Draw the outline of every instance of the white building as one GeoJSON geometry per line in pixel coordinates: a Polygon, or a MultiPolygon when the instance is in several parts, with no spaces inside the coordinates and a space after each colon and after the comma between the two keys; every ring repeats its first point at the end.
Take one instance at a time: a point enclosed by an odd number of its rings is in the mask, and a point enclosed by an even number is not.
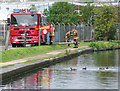
{"type": "Polygon", "coordinates": [[[1,3],[0,6],[0,20],[6,20],[9,15],[13,12],[13,9],[27,9],[25,8],[29,9],[31,6],[32,5],[34,4],[39,12],[43,12],[45,8],[46,9],[47,8],[48,10],[48,7],[52,5],[53,2],[44,2],[40,3],[42,2],[37,3],[33,2],[35,3],[21,2],[15,2],[11,3],[1,3]]]}
{"type": "MultiPolygon", "coordinates": [[[[29,9],[30,8],[32,4],[34,4],[39,12],[43,12],[45,8],[46,9],[47,7],[47,10],[49,6],[53,6],[51,5],[56,1],[61,1],[62,0],[57,0],[37,0],[37,2],[34,2],[30,0],[13,0],[18,2],[9,2],[12,0],[4,0],[0,1],[0,20],[6,20],[8,15],[10,15],[13,11],[13,9],[23,9],[28,8],[29,9]],[[29,2],[30,1],[32,2],[29,2]]],[[[116,4],[120,1],[118,0],[67,0],[68,1],[70,1],[75,4],[78,5],[83,6],[87,4],[83,2],[93,2],[94,5],[97,5],[97,2],[113,2],[111,3],[116,4]]],[[[66,0],[63,0],[62,1],[66,1],[66,0]]]]}

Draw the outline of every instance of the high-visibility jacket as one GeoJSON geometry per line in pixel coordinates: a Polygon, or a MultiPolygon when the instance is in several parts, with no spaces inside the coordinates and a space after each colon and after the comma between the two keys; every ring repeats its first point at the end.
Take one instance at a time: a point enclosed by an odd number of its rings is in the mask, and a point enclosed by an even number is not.
{"type": "Polygon", "coordinates": [[[79,38],[78,35],[77,30],[73,30],[74,33],[72,34],[74,37],[74,39],[78,39],[79,38]]]}
{"type": "Polygon", "coordinates": [[[68,40],[70,40],[70,32],[68,32],[65,34],[65,38],[66,42],[68,40]]]}
{"type": "Polygon", "coordinates": [[[53,36],[54,38],[55,34],[55,29],[56,28],[52,27],[50,32],[50,36],[53,36]]]}

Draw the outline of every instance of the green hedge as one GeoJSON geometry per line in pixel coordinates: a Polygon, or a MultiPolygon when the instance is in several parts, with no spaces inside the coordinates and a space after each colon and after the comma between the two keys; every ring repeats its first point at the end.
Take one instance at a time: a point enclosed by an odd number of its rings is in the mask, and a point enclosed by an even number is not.
{"type": "Polygon", "coordinates": [[[95,49],[109,48],[118,47],[120,47],[120,40],[116,40],[118,41],[100,41],[94,42],[90,42],[89,47],[91,47],[95,49]]]}

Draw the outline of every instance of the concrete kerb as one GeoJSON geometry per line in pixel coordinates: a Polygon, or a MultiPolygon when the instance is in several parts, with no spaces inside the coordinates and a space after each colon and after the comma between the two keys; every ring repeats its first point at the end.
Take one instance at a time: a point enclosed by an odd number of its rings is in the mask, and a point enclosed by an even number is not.
{"type": "Polygon", "coordinates": [[[120,49],[120,47],[115,47],[111,48],[107,48],[99,49],[94,49],[95,52],[100,51],[104,51],[111,50],[120,49]]]}
{"type": "MultiPolygon", "coordinates": [[[[58,63],[62,61],[71,59],[78,56],[82,54],[93,52],[95,51],[95,52],[99,51],[103,51],[103,49],[101,50],[95,50],[92,48],[86,48],[88,49],[80,50],[77,52],[69,54],[66,54],[65,56],[53,58],[41,60],[33,63],[25,64],[26,63],[18,64],[14,65],[16,66],[11,66],[7,68],[4,68],[0,73],[1,76],[2,74],[2,80],[0,82],[1,82],[5,79],[13,77],[17,75],[18,74],[22,73],[23,74],[29,72],[29,69],[31,71],[33,69],[37,68],[41,69],[48,66],[58,63]]],[[[107,49],[107,50],[120,49],[120,47],[116,47],[116,48],[107,49]]],[[[106,50],[105,48],[104,51],[106,50]]]]}

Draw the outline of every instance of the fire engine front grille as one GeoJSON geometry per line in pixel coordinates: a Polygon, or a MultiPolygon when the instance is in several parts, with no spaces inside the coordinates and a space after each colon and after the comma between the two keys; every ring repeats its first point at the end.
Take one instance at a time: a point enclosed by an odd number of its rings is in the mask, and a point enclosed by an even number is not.
{"type": "Polygon", "coordinates": [[[18,34],[24,34],[26,32],[22,31],[19,31],[18,34]]]}
{"type": "Polygon", "coordinates": [[[18,37],[18,39],[24,39],[24,37],[18,37]]]}
{"type": "MultiPolygon", "coordinates": [[[[25,34],[25,31],[19,31],[18,34],[25,34]]],[[[31,32],[29,31],[27,31],[27,34],[31,34],[31,32]]]]}
{"type": "MultiPolygon", "coordinates": [[[[19,41],[20,43],[24,43],[24,41],[19,41]]],[[[30,41],[26,41],[26,43],[32,42],[30,41]]]]}
{"type": "MultiPolygon", "coordinates": [[[[18,39],[24,39],[24,37],[18,37],[18,39]]],[[[33,39],[30,37],[26,37],[26,39],[33,39]]]]}
{"type": "Polygon", "coordinates": [[[35,28],[14,28],[14,30],[35,30],[35,28]]]}
{"type": "Polygon", "coordinates": [[[31,39],[31,37],[27,37],[26,39],[31,39]]]}
{"type": "Polygon", "coordinates": [[[31,32],[29,31],[27,31],[27,34],[31,34],[31,32]]]}

